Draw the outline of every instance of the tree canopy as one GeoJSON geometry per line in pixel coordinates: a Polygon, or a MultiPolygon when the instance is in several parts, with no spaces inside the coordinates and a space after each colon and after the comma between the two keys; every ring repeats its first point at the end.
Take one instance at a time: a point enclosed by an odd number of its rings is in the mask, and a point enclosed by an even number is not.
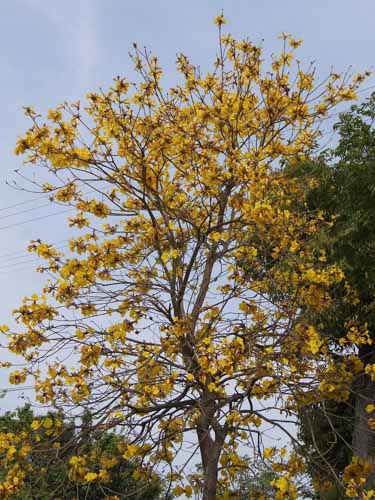
{"type": "MultiPolygon", "coordinates": [[[[246,39],[238,41],[221,32],[225,19],[218,15],[219,47],[211,72],[204,74],[184,55],[178,55],[177,66],[182,82],[167,91],[162,88],[162,70],[156,57],[135,45],[133,59],[138,77],[137,84],[118,76],[110,90],[87,94],[87,105],[65,103],[48,112],[47,122],[31,108],[25,109],[33,124],[15,148],[35,170],[35,183],[57,203],[75,207],[76,213],[69,218],[70,226],[82,231],[70,239],[70,251],[65,254],[42,240],[32,241],[29,248],[46,262],[38,269],[48,275],[43,294],[27,297],[14,314],[21,331],[6,333],[11,351],[26,358],[27,366],[11,374],[12,383],[23,383],[28,376],[34,377],[38,402],[73,413],[88,410],[92,416],[91,433],[102,427],[122,429],[125,438],[120,450],[125,460],[135,456],[165,471],[176,495],[197,492],[205,499],[216,499],[218,486],[229,487],[233,478],[246,464],[240,452],[244,446],[278,473],[272,484],[277,499],[298,497],[298,487],[292,478],[306,469],[297,445],[290,453],[269,447],[263,442],[264,429],[276,429],[295,441],[289,426],[301,406],[328,399],[345,401],[359,364],[351,352],[339,359],[331,353],[336,339],[322,335],[313,318],[334,304],[330,289],[343,280],[343,271],[315,246],[313,236],[329,223],[321,212],[296,210],[296,203],[304,204],[305,191],[283,171],[283,165],[308,158],[319,138],[321,120],[338,103],[351,100],[365,75],[357,75],[351,82],[332,72],[325,81],[315,82],[315,69],[295,61],[294,52],[302,42],[287,34],[282,34],[282,52],[265,64],[262,47],[246,39]],[[189,462],[199,452],[203,474],[189,474],[189,462]],[[64,352],[65,363],[55,354],[64,352]]],[[[80,472],[81,455],[72,467],[77,480],[97,482],[100,478],[80,472]]],[[[369,342],[367,334],[358,328],[346,344],[369,342]]],[[[22,473],[13,472],[21,485],[24,480],[22,473]]],[[[349,487],[357,488],[348,472],[349,487]]]]}

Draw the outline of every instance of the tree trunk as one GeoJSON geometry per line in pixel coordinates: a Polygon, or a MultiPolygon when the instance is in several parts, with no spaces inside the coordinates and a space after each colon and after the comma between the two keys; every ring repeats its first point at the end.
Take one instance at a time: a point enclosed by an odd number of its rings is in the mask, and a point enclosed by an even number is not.
{"type": "MultiPolygon", "coordinates": [[[[375,479],[375,431],[371,430],[368,424],[368,418],[375,418],[375,414],[370,414],[366,412],[366,406],[371,403],[375,405],[375,384],[367,374],[361,374],[358,378],[354,386],[355,394],[355,411],[353,437],[353,454],[365,460],[372,465],[372,478],[375,479]]],[[[371,363],[375,363],[375,348],[372,346],[365,346],[360,349],[359,356],[365,364],[371,363]]]]}
{"type": "Polygon", "coordinates": [[[215,405],[213,401],[206,401],[206,405],[203,406],[203,410],[197,426],[197,432],[203,468],[203,500],[216,500],[217,496],[218,465],[223,446],[225,440],[226,432],[224,428],[218,423],[214,416],[215,410],[215,405]],[[214,440],[209,431],[214,428],[214,440]]]}
{"type": "Polygon", "coordinates": [[[206,469],[204,471],[204,477],[203,500],[216,500],[217,494],[218,465],[218,460],[219,456],[216,457],[214,453],[207,465],[206,469]]]}
{"type": "Polygon", "coordinates": [[[200,448],[203,470],[203,500],[216,500],[217,492],[218,466],[220,456],[222,448],[222,443],[214,441],[210,435],[208,428],[204,429],[200,427],[198,429],[198,437],[200,448]]]}

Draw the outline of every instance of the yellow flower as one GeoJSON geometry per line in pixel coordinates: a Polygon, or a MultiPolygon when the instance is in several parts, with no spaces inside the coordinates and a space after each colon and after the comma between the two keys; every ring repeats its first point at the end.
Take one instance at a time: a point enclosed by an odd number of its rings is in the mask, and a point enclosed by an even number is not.
{"type": "Polygon", "coordinates": [[[342,89],[339,93],[340,97],[344,100],[355,100],[358,98],[356,93],[351,89],[342,89]]]}
{"type": "Polygon", "coordinates": [[[162,253],[161,259],[164,263],[168,262],[169,258],[169,252],[166,251],[162,253]]]}
{"type": "Polygon", "coordinates": [[[221,25],[226,24],[227,21],[226,20],[222,14],[220,15],[219,15],[215,18],[214,23],[216,25],[220,27],[221,25]]]}
{"type": "Polygon", "coordinates": [[[289,36],[289,42],[290,46],[294,49],[298,48],[302,43],[302,39],[294,39],[293,37],[289,36]]]}
{"type": "Polygon", "coordinates": [[[128,446],[127,444],[126,450],[123,454],[123,458],[128,459],[132,457],[137,453],[138,449],[138,448],[136,445],[130,444],[128,446]]]}
{"type": "Polygon", "coordinates": [[[210,236],[212,240],[215,240],[213,241],[218,242],[221,238],[221,234],[218,232],[212,232],[210,236]]]}
{"type": "Polygon", "coordinates": [[[49,418],[44,419],[43,422],[43,427],[47,429],[50,429],[53,425],[53,421],[52,419],[48,417],[49,418]]]}
{"type": "Polygon", "coordinates": [[[271,484],[275,487],[283,494],[287,493],[289,488],[289,482],[283,477],[273,481],[272,482],[271,484]]]}
{"type": "Polygon", "coordinates": [[[57,122],[61,120],[62,118],[62,114],[60,110],[53,109],[49,109],[48,112],[48,119],[53,120],[51,121],[57,122]]]}
{"type": "Polygon", "coordinates": [[[267,448],[265,448],[263,452],[263,457],[266,459],[273,457],[275,453],[275,449],[271,447],[267,448]]]}
{"type": "Polygon", "coordinates": [[[176,496],[180,496],[185,492],[184,488],[183,488],[179,485],[178,485],[174,488],[173,492],[176,496]]]}
{"type": "Polygon", "coordinates": [[[20,370],[22,371],[17,370],[13,371],[9,376],[9,381],[10,383],[15,385],[19,384],[24,383],[27,377],[27,373],[25,369],[20,370]]]}
{"type": "Polygon", "coordinates": [[[31,428],[32,430],[36,430],[39,429],[40,425],[40,422],[37,420],[33,420],[31,424],[31,428]]]}
{"type": "Polygon", "coordinates": [[[185,493],[187,497],[191,497],[193,492],[192,487],[189,485],[188,484],[185,488],[185,493]]]}
{"type": "Polygon", "coordinates": [[[170,252],[171,257],[175,259],[176,258],[178,257],[179,253],[177,249],[172,249],[170,252]]]}
{"type": "Polygon", "coordinates": [[[299,248],[299,243],[295,240],[293,240],[290,245],[290,251],[293,253],[297,252],[299,248]]]}
{"type": "Polygon", "coordinates": [[[88,472],[90,473],[87,473],[84,477],[85,480],[89,482],[94,480],[97,479],[98,475],[99,474],[92,472],[88,472]]]}

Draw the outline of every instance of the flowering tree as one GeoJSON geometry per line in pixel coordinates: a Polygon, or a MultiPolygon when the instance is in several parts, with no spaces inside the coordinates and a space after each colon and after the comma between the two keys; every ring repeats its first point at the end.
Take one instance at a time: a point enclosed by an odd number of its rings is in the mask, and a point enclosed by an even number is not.
{"type": "MultiPolygon", "coordinates": [[[[10,350],[26,358],[28,367],[10,375],[15,384],[33,374],[38,401],[67,411],[85,407],[93,416],[93,429],[121,426],[127,439],[122,449],[124,458],[136,457],[169,467],[169,478],[176,483],[174,493],[190,496],[193,490],[202,491],[203,499],[216,499],[218,481],[225,486],[244,464],[239,453],[241,443],[266,459],[277,456],[275,449],[263,448],[262,431],[265,425],[289,431],[286,424],[298,407],[323,398],[346,398],[353,370],[353,356],[339,363],[329,357],[329,339],[323,341],[309,318],[330,305],[329,288],[344,277],[335,265],[326,265],[324,254],[316,251],[311,239],[325,221],[322,215],[293,210],[294,200],[304,201],[298,183],[284,177],[281,166],[307,157],[319,138],[319,122],[336,104],[353,98],[362,74],[350,82],[335,73],[315,85],[313,66],[303,70],[292,54],[301,42],[284,33],[282,54],[271,58],[269,70],[263,68],[262,48],[247,40],[238,41],[220,31],[225,18],[218,16],[219,51],[211,72],[203,74],[182,54],[176,62],[183,82],[166,92],[161,85],[162,72],[156,57],[135,47],[133,58],[140,80],[137,85],[118,77],[108,92],[89,93],[87,106],[66,103],[49,111],[46,124],[31,108],[25,108],[33,123],[16,147],[16,154],[27,154],[27,161],[51,178],[41,186],[55,201],[77,208],[69,223],[82,231],[70,240],[70,251],[65,255],[41,240],[32,242],[29,249],[47,261],[39,270],[50,275],[42,295],[26,298],[14,315],[24,331],[8,334],[10,350]],[[203,475],[184,476],[189,458],[199,452],[203,475]]],[[[292,476],[303,470],[303,463],[296,453],[275,465],[280,477],[273,482],[277,498],[297,498],[292,476]]]]}

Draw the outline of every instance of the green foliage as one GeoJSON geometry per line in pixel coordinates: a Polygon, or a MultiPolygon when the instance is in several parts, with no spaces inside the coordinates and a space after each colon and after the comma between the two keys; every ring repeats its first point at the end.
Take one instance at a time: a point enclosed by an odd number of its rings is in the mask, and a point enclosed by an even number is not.
{"type": "MultiPolygon", "coordinates": [[[[340,403],[329,401],[303,408],[300,412],[300,418],[299,439],[305,444],[305,450],[308,466],[308,474],[321,484],[325,481],[330,481],[334,483],[334,475],[339,476],[351,460],[352,454],[351,446],[353,427],[353,399],[348,402],[344,402],[340,403]]],[[[339,494],[333,483],[332,487],[328,487],[326,493],[332,495],[334,489],[339,494]]]]}
{"type": "MultiPolygon", "coordinates": [[[[246,467],[237,471],[231,479],[231,486],[230,488],[219,486],[218,493],[218,498],[221,500],[269,500],[275,498],[276,490],[271,484],[273,480],[277,479],[278,475],[268,466],[260,460],[255,463],[247,456],[242,457],[246,464],[246,467]]],[[[198,465],[197,469],[199,472],[200,468],[198,465]]]]}
{"type": "MultiPolygon", "coordinates": [[[[59,438],[60,447],[58,449],[53,446],[56,438],[48,438],[44,432],[40,447],[31,453],[30,459],[33,465],[32,471],[28,475],[25,485],[21,491],[14,496],[15,500],[72,500],[73,498],[89,500],[100,500],[108,497],[115,498],[122,498],[122,494],[126,493],[126,498],[134,500],[155,500],[161,498],[168,498],[163,491],[162,482],[156,475],[151,481],[134,479],[133,473],[141,467],[137,462],[123,459],[118,449],[118,437],[115,433],[99,432],[96,437],[85,440],[82,436],[78,437],[74,432],[73,422],[59,415],[63,422],[59,438]],[[72,456],[81,452],[95,454],[98,449],[101,457],[107,455],[117,460],[117,464],[110,470],[110,481],[101,483],[93,482],[80,485],[68,477],[69,461],[72,456]]],[[[0,417],[0,432],[7,433],[20,433],[29,429],[32,422],[39,419],[42,424],[44,418],[57,415],[52,413],[43,417],[35,417],[33,411],[28,404],[12,412],[8,412],[0,417]]],[[[89,416],[83,418],[83,425],[88,423],[89,416]]],[[[4,477],[2,471],[0,471],[0,478],[4,477]]]]}
{"type": "Polygon", "coordinates": [[[361,296],[361,301],[373,302],[375,291],[375,263],[374,258],[375,244],[375,129],[373,125],[375,118],[375,93],[362,106],[353,106],[351,112],[342,115],[340,122],[335,126],[340,134],[340,140],[338,146],[333,153],[338,160],[335,170],[335,188],[334,209],[337,216],[336,226],[341,245],[336,245],[336,251],[345,261],[347,274],[350,281],[357,289],[361,296]]]}
{"type": "MultiPolygon", "coordinates": [[[[332,219],[332,227],[328,232],[320,233],[317,239],[317,245],[326,251],[327,261],[338,263],[345,273],[347,283],[351,286],[357,300],[348,300],[347,289],[342,285],[336,286],[334,307],[327,313],[314,319],[324,326],[328,338],[342,338],[347,333],[349,320],[354,320],[363,325],[367,325],[371,339],[375,340],[375,128],[375,94],[359,106],[352,106],[351,111],[340,115],[340,119],[335,128],[339,134],[339,142],[333,150],[327,152],[313,162],[305,162],[289,170],[291,176],[299,178],[306,188],[307,199],[305,206],[300,208],[316,211],[320,210],[332,219]]],[[[310,457],[310,473],[320,480],[333,477],[332,471],[339,476],[350,461],[354,421],[355,395],[347,403],[336,403],[328,402],[304,409],[300,414],[301,421],[300,436],[310,451],[316,446],[321,450],[320,456],[313,452],[310,457]]],[[[374,356],[374,346],[359,346],[359,355],[363,362],[370,362],[374,356]]],[[[340,493],[333,489],[325,497],[340,498],[340,493]]]]}
{"type": "Polygon", "coordinates": [[[333,226],[328,235],[321,235],[329,260],[339,263],[345,273],[347,280],[359,296],[360,303],[356,305],[356,313],[369,324],[370,330],[374,330],[375,322],[375,211],[375,93],[367,101],[358,106],[352,106],[351,111],[340,115],[340,120],[334,127],[339,133],[338,146],[315,162],[307,162],[298,166],[295,172],[303,181],[305,185],[309,185],[308,180],[315,179],[315,186],[308,190],[307,204],[310,210],[322,210],[329,216],[334,218],[333,226]]]}
{"type": "Polygon", "coordinates": [[[259,467],[255,476],[254,473],[249,474],[248,472],[240,474],[238,478],[238,496],[239,500],[257,499],[261,498],[266,499],[271,499],[275,497],[275,490],[271,484],[272,481],[277,478],[277,474],[265,467],[259,467]]]}

